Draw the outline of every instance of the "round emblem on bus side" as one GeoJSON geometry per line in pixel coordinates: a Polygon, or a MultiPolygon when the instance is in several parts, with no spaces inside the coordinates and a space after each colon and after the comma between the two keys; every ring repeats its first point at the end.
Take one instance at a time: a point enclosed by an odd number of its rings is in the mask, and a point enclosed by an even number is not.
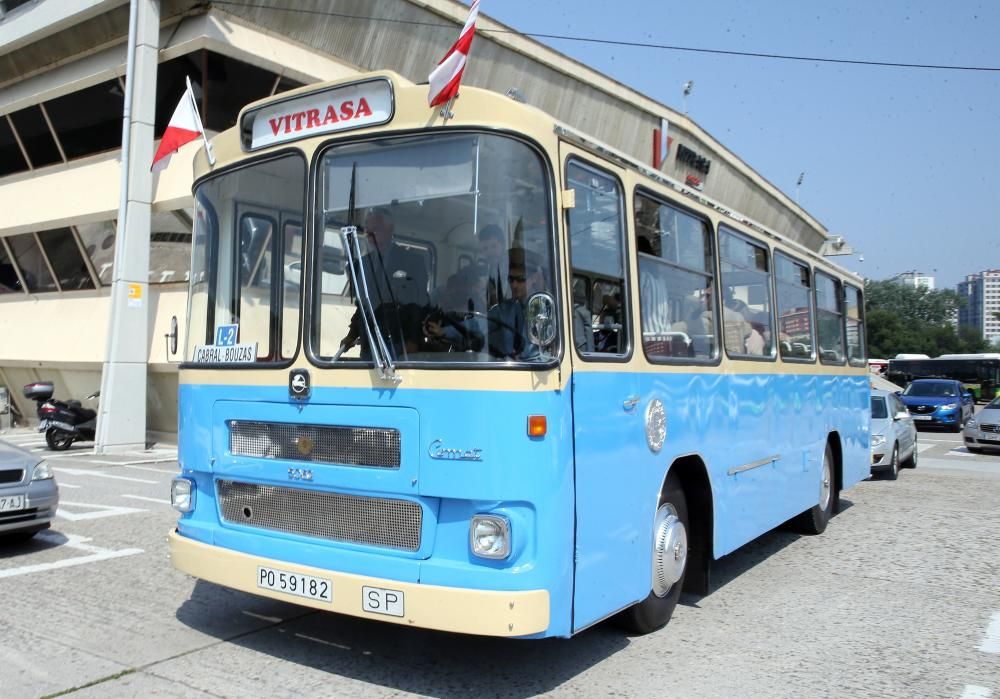
{"type": "Polygon", "coordinates": [[[647,406],[645,418],[645,424],[647,443],[650,449],[654,453],[658,453],[662,448],[665,441],[667,430],[667,421],[664,407],[662,403],[659,399],[653,399],[647,406]]]}

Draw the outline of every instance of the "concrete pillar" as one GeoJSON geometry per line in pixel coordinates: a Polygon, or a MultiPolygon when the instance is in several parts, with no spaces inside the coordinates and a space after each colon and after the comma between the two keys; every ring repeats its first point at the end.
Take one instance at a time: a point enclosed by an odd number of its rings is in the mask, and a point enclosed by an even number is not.
{"type": "Polygon", "coordinates": [[[159,0],[131,0],[130,43],[134,42],[134,55],[131,62],[131,74],[127,76],[126,95],[128,114],[128,138],[123,140],[122,157],[122,195],[116,239],[115,260],[111,290],[112,298],[106,359],[103,368],[98,426],[95,447],[97,453],[144,449],[146,444],[146,413],[149,300],[148,276],[153,182],[150,168],[153,152],[160,7],[159,0]]]}

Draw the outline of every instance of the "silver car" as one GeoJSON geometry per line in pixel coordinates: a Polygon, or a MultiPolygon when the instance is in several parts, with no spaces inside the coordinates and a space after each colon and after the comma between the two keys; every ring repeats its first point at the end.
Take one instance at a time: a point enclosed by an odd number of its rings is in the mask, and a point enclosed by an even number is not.
{"type": "Polygon", "coordinates": [[[38,532],[49,527],[56,514],[59,498],[58,489],[48,462],[32,453],[0,440],[0,540],[26,540],[38,532]]]}
{"type": "Polygon", "coordinates": [[[963,438],[968,451],[976,453],[988,450],[1000,451],[1000,397],[997,397],[967,421],[963,430],[963,438]]]}
{"type": "Polygon", "coordinates": [[[917,464],[918,453],[917,444],[917,431],[912,418],[906,407],[895,393],[873,389],[871,393],[871,432],[870,436],[871,458],[871,472],[889,480],[896,480],[900,467],[915,468],[917,464]]]}

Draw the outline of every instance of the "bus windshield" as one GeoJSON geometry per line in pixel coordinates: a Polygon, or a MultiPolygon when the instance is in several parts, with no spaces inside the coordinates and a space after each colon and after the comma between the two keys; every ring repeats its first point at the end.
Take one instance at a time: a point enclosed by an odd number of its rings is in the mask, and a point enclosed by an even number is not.
{"type": "Polygon", "coordinates": [[[525,327],[527,299],[543,291],[555,298],[550,180],[543,158],[524,142],[506,136],[466,133],[422,134],[335,145],[325,150],[319,160],[316,212],[317,258],[311,331],[314,353],[318,361],[369,364],[382,353],[394,362],[547,362],[556,356],[558,342],[539,348],[528,339],[525,327]],[[343,229],[356,226],[356,237],[343,229]]]}

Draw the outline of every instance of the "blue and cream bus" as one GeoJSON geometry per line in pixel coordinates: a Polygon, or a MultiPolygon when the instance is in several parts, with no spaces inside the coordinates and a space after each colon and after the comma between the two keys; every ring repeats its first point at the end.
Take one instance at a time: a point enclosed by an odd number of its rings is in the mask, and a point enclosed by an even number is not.
{"type": "Polygon", "coordinates": [[[196,577],[240,590],[343,614],[432,629],[509,637],[570,636],[613,615],[636,632],[651,632],[668,622],[682,589],[705,593],[713,561],[788,520],[810,534],[824,531],[843,490],[868,476],[869,401],[860,280],[780,234],[746,220],[528,105],[488,91],[466,87],[450,118],[426,106],[426,88],[383,71],[345,81],[307,87],[246,106],[236,126],[213,139],[216,164],[196,158],[193,252],[185,360],[180,373],[180,474],[172,484],[172,501],[181,514],[169,541],[174,566],[196,577]]]}

